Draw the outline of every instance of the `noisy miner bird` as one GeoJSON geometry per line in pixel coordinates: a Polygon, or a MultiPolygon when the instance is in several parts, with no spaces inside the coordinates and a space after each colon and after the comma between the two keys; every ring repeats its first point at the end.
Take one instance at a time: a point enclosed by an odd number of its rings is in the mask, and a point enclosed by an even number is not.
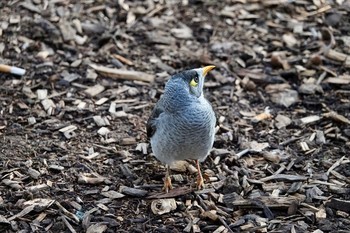
{"type": "Polygon", "coordinates": [[[164,93],[159,100],[149,118],[147,124],[147,134],[150,139],[152,149],[154,154],[157,159],[166,164],[166,173],[163,189],[167,192],[172,188],[169,167],[174,161],[181,160],[191,159],[195,160],[198,172],[197,183],[198,190],[204,187],[204,181],[200,169],[199,163],[205,160],[213,145],[215,132],[216,117],[211,105],[205,98],[203,94],[204,79],[209,71],[216,67],[214,66],[207,66],[202,68],[187,70],[174,75],[170,79],[166,84],[164,93]]]}

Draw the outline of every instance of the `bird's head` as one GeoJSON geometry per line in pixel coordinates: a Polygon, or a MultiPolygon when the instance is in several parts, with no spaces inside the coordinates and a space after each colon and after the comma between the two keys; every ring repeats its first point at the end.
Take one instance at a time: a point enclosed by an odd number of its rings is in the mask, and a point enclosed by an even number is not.
{"type": "Polygon", "coordinates": [[[209,65],[211,66],[207,66],[200,68],[188,70],[182,72],[174,75],[169,81],[167,85],[172,85],[172,83],[178,83],[180,82],[182,87],[189,92],[189,94],[196,96],[198,99],[202,94],[203,92],[204,80],[209,71],[215,68],[215,66],[209,65]]]}

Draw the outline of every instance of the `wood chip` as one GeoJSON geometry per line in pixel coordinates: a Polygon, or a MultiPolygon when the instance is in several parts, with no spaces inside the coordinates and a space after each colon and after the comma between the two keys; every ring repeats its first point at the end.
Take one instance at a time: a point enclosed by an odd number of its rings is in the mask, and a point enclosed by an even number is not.
{"type": "Polygon", "coordinates": [[[177,207],[177,205],[175,199],[171,198],[167,199],[161,199],[152,201],[151,205],[151,209],[153,213],[153,214],[160,215],[171,212],[171,211],[176,209],[177,207]]]}
{"type": "Polygon", "coordinates": [[[37,97],[39,100],[43,100],[46,99],[46,98],[48,94],[48,90],[46,89],[39,89],[35,92],[37,93],[37,97]]]}
{"type": "Polygon", "coordinates": [[[113,78],[120,79],[131,80],[136,81],[134,80],[148,82],[153,82],[155,77],[152,75],[142,72],[136,71],[132,71],[116,69],[90,64],[90,66],[98,72],[99,72],[108,77],[113,78]]]}
{"type": "Polygon", "coordinates": [[[337,198],[333,198],[328,202],[327,201],[326,206],[334,209],[343,211],[349,213],[350,213],[350,201],[346,200],[342,200],[337,198]]]}
{"type": "Polygon", "coordinates": [[[317,115],[312,115],[314,116],[309,116],[299,119],[302,124],[308,124],[316,122],[322,119],[321,117],[317,115]]]}
{"type": "Polygon", "coordinates": [[[118,199],[124,197],[125,195],[121,193],[111,190],[110,191],[102,192],[101,191],[101,195],[102,195],[109,198],[114,199],[118,199]]]}
{"type": "Polygon", "coordinates": [[[86,94],[92,97],[93,97],[101,93],[105,90],[105,87],[99,84],[96,85],[91,87],[90,87],[84,91],[86,94]]]}
{"type": "Polygon", "coordinates": [[[90,225],[86,231],[86,233],[101,233],[105,232],[108,228],[106,224],[104,223],[98,223],[90,225]]]}
{"type": "Polygon", "coordinates": [[[139,197],[143,197],[147,195],[149,193],[145,190],[139,189],[127,187],[128,186],[121,186],[119,190],[122,193],[129,196],[139,197]]]}
{"type": "Polygon", "coordinates": [[[93,119],[97,126],[101,127],[102,126],[106,126],[110,125],[110,124],[109,120],[105,117],[102,118],[101,116],[93,116],[93,119]]]}
{"type": "Polygon", "coordinates": [[[274,175],[270,176],[260,179],[260,181],[265,182],[271,180],[278,180],[295,181],[302,181],[307,180],[307,177],[305,176],[293,175],[277,174],[278,175],[274,175]]]}
{"type": "Polygon", "coordinates": [[[330,118],[336,121],[341,122],[345,124],[346,124],[350,125],[350,120],[345,117],[344,116],[337,113],[333,111],[323,114],[324,117],[330,118]]]}
{"type": "Polygon", "coordinates": [[[350,84],[350,75],[344,75],[336,77],[331,77],[324,80],[324,82],[325,82],[333,84],[345,85],[350,84]]]}

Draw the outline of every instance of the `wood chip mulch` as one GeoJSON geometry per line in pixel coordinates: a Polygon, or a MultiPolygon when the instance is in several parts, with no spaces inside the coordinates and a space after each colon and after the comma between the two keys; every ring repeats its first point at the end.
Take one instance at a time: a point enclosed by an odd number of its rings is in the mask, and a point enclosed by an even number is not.
{"type": "Polygon", "coordinates": [[[140,1],[118,0],[81,1],[65,0],[0,1],[0,232],[84,232],[91,233],[114,232],[324,232],[350,232],[350,28],[350,2],[346,0],[229,0],[217,1],[195,0],[152,0],[140,1]],[[205,88],[205,94],[214,107],[218,120],[217,132],[213,150],[202,166],[207,188],[195,190],[196,167],[193,161],[181,161],[171,166],[174,189],[168,193],[161,192],[166,167],[152,156],[145,129],[145,123],[154,105],[163,92],[163,88],[170,75],[185,69],[214,64],[217,68],[209,73],[205,88]]]}

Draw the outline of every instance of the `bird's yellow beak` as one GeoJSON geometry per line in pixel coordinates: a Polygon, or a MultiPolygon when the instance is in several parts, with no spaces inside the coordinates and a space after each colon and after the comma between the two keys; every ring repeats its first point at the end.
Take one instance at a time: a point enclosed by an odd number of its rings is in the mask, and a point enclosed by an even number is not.
{"type": "Polygon", "coordinates": [[[206,66],[202,68],[203,70],[203,77],[205,77],[209,71],[210,71],[216,67],[212,65],[209,66],[206,66]]]}

